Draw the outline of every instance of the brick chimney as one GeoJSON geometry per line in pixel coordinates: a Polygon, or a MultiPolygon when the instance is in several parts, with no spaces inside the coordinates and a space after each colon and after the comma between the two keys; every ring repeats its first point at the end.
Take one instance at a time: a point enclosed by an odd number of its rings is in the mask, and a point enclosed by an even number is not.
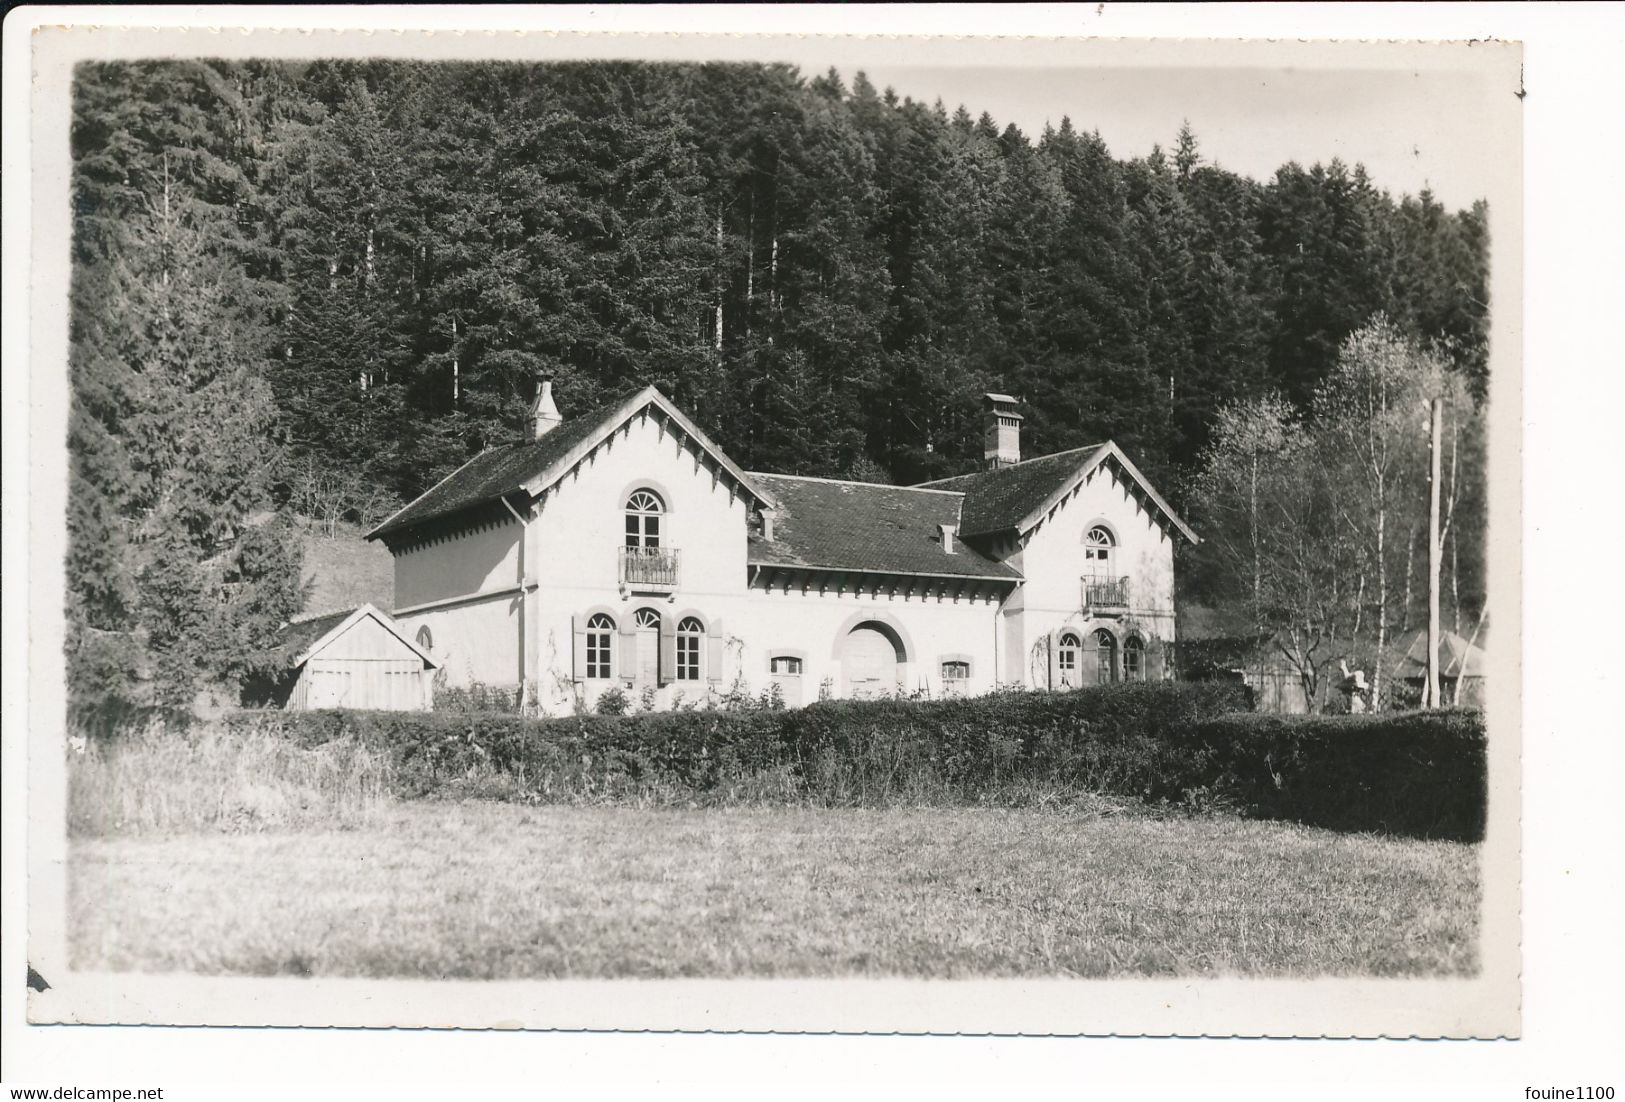
{"type": "Polygon", "coordinates": [[[563,419],[555,403],[552,392],[552,378],[546,374],[536,377],[535,394],[530,410],[531,440],[538,440],[561,423],[563,419]]]}
{"type": "Polygon", "coordinates": [[[1023,417],[1016,412],[1017,400],[1009,395],[989,393],[985,395],[984,430],[984,458],[987,469],[995,469],[1016,464],[1021,461],[1020,438],[1020,427],[1023,417]]]}

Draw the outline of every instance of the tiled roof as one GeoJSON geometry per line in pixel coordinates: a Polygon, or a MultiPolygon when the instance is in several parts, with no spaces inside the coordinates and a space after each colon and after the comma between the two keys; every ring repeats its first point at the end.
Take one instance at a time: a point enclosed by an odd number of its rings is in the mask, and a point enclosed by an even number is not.
{"type": "Polygon", "coordinates": [[[1201,541],[1114,442],[1108,442],[1044,456],[1008,466],[926,483],[923,487],[958,491],[966,494],[962,531],[970,537],[1028,528],[1080,478],[1107,461],[1142,493],[1149,506],[1160,512],[1164,524],[1195,543],[1201,541]]]}
{"type": "MultiPolygon", "coordinates": [[[[1484,672],[1484,650],[1449,630],[1441,632],[1439,644],[1440,676],[1455,677],[1459,676],[1482,677],[1484,672]]],[[[1425,629],[1416,635],[1404,658],[1405,676],[1425,676],[1427,656],[1427,633],[1425,629]]]]}
{"type": "Polygon", "coordinates": [[[1016,528],[1084,467],[1086,460],[1106,445],[1091,446],[1048,455],[1005,467],[963,475],[926,484],[931,488],[961,491],[966,494],[962,529],[967,536],[983,535],[1016,528]]]}
{"type": "Polygon", "coordinates": [[[537,440],[517,442],[490,448],[465,464],[367,534],[368,539],[385,537],[453,515],[495,506],[501,496],[520,489],[537,492],[539,480],[563,474],[567,467],[628,419],[651,406],[685,436],[695,441],[752,496],[760,497],[760,491],[706,435],[652,385],[623,400],[568,419],[537,440]]]}
{"type": "Polygon", "coordinates": [[[369,533],[368,538],[381,537],[496,500],[537,476],[589,438],[616,407],[608,406],[570,419],[537,440],[499,445],[480,453],[369,533]]]}
{"type": "Polygon", "coordinates": [[[768,474],[752,473],[750,477],[778,502],[772,542],[753,531],[749,541],[749,561],[756,565],[800,566],[900,574],[937,575],[1018,580],[1022,575],[1007,564],[989,559],[956,539],[956,553],[946,553],[940,542],[938,524],[958,526],[963,497],[960,493],[768,474]]]}

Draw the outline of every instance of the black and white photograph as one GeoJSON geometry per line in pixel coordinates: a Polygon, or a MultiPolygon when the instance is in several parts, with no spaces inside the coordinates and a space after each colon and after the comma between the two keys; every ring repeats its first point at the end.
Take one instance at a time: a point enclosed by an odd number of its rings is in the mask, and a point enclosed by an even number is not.
{"type": "Polygon", "coordinates": [[[49,755],[59,838],[31,852],[30,1016],[45,1022],[858,1030],[936,1030],[1470,1037],[1518,1036],[1520,60],[1518,43],[531,38],[96,40],[61,32],[62,98],[32,122],[62,162],[33,181],[36,221],[54,226],[60,314],[37,310],[33,372],[62,394],[32,447],[60,449],[56,481],[35,476],[34,539],[58,538],[32,641],[31,749],[49,755]]]}

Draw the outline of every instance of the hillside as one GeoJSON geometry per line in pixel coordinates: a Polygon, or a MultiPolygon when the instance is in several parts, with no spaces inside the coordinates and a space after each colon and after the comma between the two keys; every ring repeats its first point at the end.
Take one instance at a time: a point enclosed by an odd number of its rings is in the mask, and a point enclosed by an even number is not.
{"type": "Polygon", "coordinates": [[[303,576],[312,586],[302,615],[307,616],[350,608],[367,601],[386,611],[393,608],[393,576],[392,557],[382,545],[364,542],[359,526],[340,524],[336,537],[330,538],[316,526],[309,526],[299,537],[304,554],[303,576]]]}

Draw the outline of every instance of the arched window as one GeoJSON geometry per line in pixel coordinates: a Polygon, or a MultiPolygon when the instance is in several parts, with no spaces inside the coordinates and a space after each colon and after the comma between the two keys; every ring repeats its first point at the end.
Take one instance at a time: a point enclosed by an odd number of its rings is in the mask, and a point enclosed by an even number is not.
{"type": "Polygon", "coordinates": [[[608,679],[612,677],[613,638],[615,630],[614,620],[608,614],[598,613],[589,619],[586,632],[586,676],[590,679],[608,679]]]}
{"type": "Polygon", "coordinates": [[[1078,686],[1078,672],[1081,644],[1078,636],[1069,632],[1061,636],[1058,644],[1057,667],[1062,685],[1072,687],[1078,686]]]}
{"type": "Polygon", "coordinates": [[[1087,532],[1085,538],[1085,556],[1086,571],[1090,576],[1103,579],[1112,576],[1112,561],[1115,544],[1115,538],[1110,529],[1103,525],[1094,525],[1087,532]]]}
{"type": "Polygon", "coordinates": [[[661,546],[661,523],[664,507],[660,497],[651,490],[641,489],[630,494],[625,507],[625,547],[656,549],[661,546]]]}
{"type": "Polygon", "coordinates": [[[431,630],[427,625],[422,625],[416,633],[415,639],[418,646],[424,650],[432,652],[433,648],[433,636],[431,630]]]}
{"type": "Polygon", "coordinates": [[[655,609],[644,607],[637,610],[634,616],[636,626],[640,629],[659,631],[661,620],[660,615],[655,609]]]}
{"type": "Polygon", "coordinates": [[[1111,632],[1101,628],[1095,632],[1095,643],[1097,650],[1097,669],[1098,681],[1103,684],[1110,683],[1116,680],[1116,642],[1111,632]]]}
{"type": "Polygon", "coordinates": [[[678,623],[676,642],[676,671],[678,681],[698,681],[701,677],[702,640],[705,634],[705,627],[699,619],[694,617],[686,617],[678,623]]]}
{"type": "Polygon", "coordinates": [[[1145,678],[1144,645],[1140,637],[1134,636],[1124,642],[1124,681],[1141,681],[1145,678]]]}

